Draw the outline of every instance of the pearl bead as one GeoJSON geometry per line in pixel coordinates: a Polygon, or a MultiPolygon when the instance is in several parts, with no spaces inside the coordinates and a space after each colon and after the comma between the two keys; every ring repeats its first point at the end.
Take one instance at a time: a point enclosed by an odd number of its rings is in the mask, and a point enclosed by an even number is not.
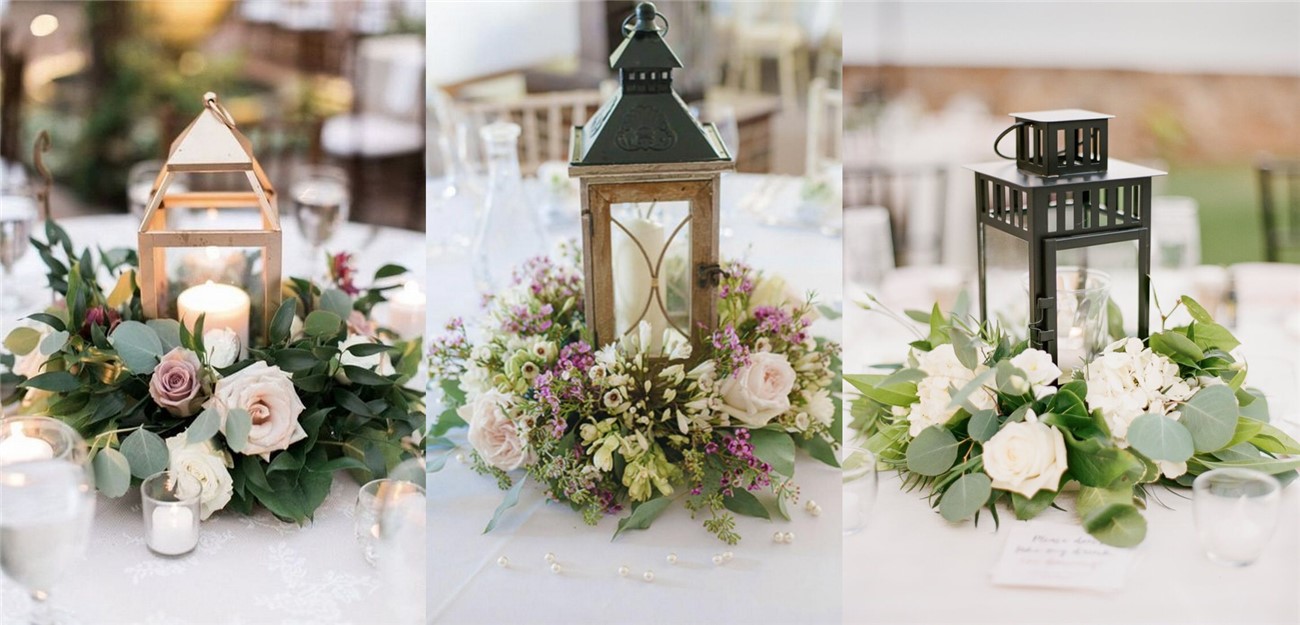
{"type": "Polygon", "coordinates": [[[773,534],[773,541],[779,543],[784,543],[784,534],[778,531],[773,534]]]}
{"type": "Polygon", "coordinates": [[[674,553],[669,553],[666,558],[667,562],[670,564],[676,564],[678,560],[678,556],[674,553]]]}
{"type": "Polygon", "coordinates": [[[624,565],[618,568],[618,574],[622,577],[626,577],[630,574],[630,570],[628,566],[624,565]]]}
{"type": "Polygon", "coordinates": [[[805,505],[805,509],[811,512],[813,510],[817,507],[816,501],[809,499],[805,505]]]}
{"type": "Polygon", "coordinates": [[[455,458],[459,463],[463,464],[466,462],[465,455],[462,453],[457,453],[455,457],[455,458]]]}
{"type": "Polygon", "coordinates": [[[722,553],[723,560],[728,562],[732,560],[734,556],[733,552],[727,551],[722,553]]]}
{"type": "Polygon", "coordinates": [[[786,532],[784,538],[784,542],[788,544],[793,543],[795,536],[793,532],[786,532]]]}
{"type": "Polygon", "coordinates": [[[548,553],[543,557],[547,563],[554,564],[556,561],[556,556],[552,553],[548,553]]]}
{"type": "Polygon", "coordinates": [[[643,573],[643,579],[647,582],[653,582],[655,576],[653,571],[648,570],[643,573]]]}
{"type": "Polygon", "coordinates": [[[551,572],[557,574],[562,571],[562,567],[557,563],[552,563],[550,567],[551,572]]]}
{"type": "Polygon", "coordinates": [[[501,567],[506,567],[509,565],[509,561],[507,557],[502,556],[497,559],[497,564],[501,567]]]}
{"type": "Polygon", "coordinates": [[[815,517],[819,517],[822,513],[822,509],[819,505],[814,507],[810,511],[811,515],[815,517]]]}
{"type": "Polygon", "coordinates": [[[724,558],[719,554],[712,556],[712,561],[714,565],[720,565],[724,562],[724,558]]]}

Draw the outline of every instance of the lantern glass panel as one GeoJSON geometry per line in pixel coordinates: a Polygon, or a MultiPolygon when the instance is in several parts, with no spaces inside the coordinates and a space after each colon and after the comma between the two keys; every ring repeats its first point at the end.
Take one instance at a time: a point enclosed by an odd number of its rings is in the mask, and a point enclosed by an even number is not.
{"type": "Polygon", "coordinates": [[[618,203],[610,205],[611,258],[614,281],[615,332],[619,337],[635,330],[642,320],[650,324],[655,345],[659,344],[665,330],[671,330],[685,337],[690,336],[691,292],[690,269],[691,241],[691,204],[687,201],[618,203]]]}
{"type": "MultiPolygon", "coordinates": [[[[163,317],[179,320],[182,314],[177,300],[190,288],[210,283],[236,287],[248,295],[250,299],[249,336],[254,337],[262,336],[262,321],[265,307],[263,250],[259,247],[227,246],[203,246],[199,247],[174,247],[161,249],[168,284],[167,295],[162,302],[163,317]]],[[[193,326],[191,318],[186,325],[193,326]]]]}

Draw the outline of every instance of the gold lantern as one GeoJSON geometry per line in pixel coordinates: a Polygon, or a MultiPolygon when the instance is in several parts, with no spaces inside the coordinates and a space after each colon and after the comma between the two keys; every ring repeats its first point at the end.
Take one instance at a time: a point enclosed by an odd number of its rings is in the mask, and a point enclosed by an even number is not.
{"type": "Polygon", "coordinates": [[[253,153],[248,139],[238,131],[232,117],[211,92],[204,95],[205,108],[171,145],[167,160],[154,183],[139,232],[140,285],[143,313],[149,318],[174,318],[191,327],[199,314],[205,315],[205,330],[223,327],[237,332],[245,347],[265,337],[281,298],[282,237],[274,189],[253,153]],[[197,191],[191,187],[230,189],[197,191]],[[190,184],[175,184],[182,175],[190,184]]]}
{"type": "Polygon", "coordinates": [[[619,72],[620,88],[584,125],[573,128],[570,173],[580,181],[582,215],[586,318],[596,345],[608,344],[634,331],[642,321],[650,324],[656,347],[666,331],[676,332],[697,344],[711,333],[716,323],[716,291],[719,275],[719,196],[721,172],[734,169],[734,162],[713,125],[699,123],[672,88],[672,70],[683,66],[663,39],[669,27],[651,3],[644,2],[624,24],[625,40],[611,56],[611,67],[619,72]]]}

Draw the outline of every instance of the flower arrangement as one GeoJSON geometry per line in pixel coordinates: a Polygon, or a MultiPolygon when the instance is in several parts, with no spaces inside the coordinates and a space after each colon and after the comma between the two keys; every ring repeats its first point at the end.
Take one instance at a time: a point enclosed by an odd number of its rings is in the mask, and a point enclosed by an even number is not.
{"type": "MultiPolygon", "coordinates": [[[[257,503],[284,519],[306,522],[327,496],[335,470],[351,470],[362,480],[381,475],[422,450],[423,393],[404,386],[418,371],[420,340],[401,340],[374,324],[368,314],[392,286],[372,286],[354,298],[333,285],[321,288],[301,278],[286,281],[282,306],[274,314],[267,345],[241,346],[237,335],[228,329],[203,330],[203,316],[190,328],[171,319],[144,319],[136,280],[137,254],[133,249],[84,250],[78,255],[66,233],[53,221],[46,222],[46,242],[32,239],[48,268],[49,285],[60,297],[57,304],[10,331],[3,344],[13,353],[3,357],[16,384],[21,411],[52,416],[73,425],[89,441],[97,489],[109,497],[122,496],[134,481],[165,469],[190,473],[199,481],[202,518],[226,507],[248,514],[257,503]],[[114,287],[101,289],[101,278],[114,287]]],[[[333,275],[353,279],[346,257],[333,260],[333,275]]],[[[377,271],[375,282],[406,272],[391,264],[377,271]]]]}
{"type": "Polygon", "coordinates": [[[997,522],[1000,502],[1007,502],[1017,519],[1030,519],[1057,503],[1067,485],[1078,484],[1075,508],[1082,527],[1104,544],[1134,547],[1146,537],[1146,524],[1141,512],[1156,485],[1187,488],[1196,475],[1217,467],[1245,467],[1275,475],[1285,482],[1295,479],[1300,458],[1282,458],[1300,453],[1300,444],[1268,423],[1267,405],[1261,394],[1245,386],[1248,366],[1232,353],[1240,342],[1193,300],[1184,296],[1179,304],[1186,307],[1194,321],[1153,334],[1147,341],[1121,337],[1072,374],[1063,374],[1048,354],[1013,339],[994,324],[980,324],[943,316],[936,305],[929,317],[929,334],[912,343],[907,363],[888,375],[849,375],[845,379],[862,394],[852,404],[853,428],[862,434],[881,465],[901,473],[905,488],[928,488],[930,504],[949,522],[968,520],[986,508],[997,522]]]}
{"type": "Polygon", "coordinates": [[[677,497],[694,514],[707,515],[703,527],[726,543],[737,543],[734,513],[771,519],[799,498],[793,479],[796,447],[833,466],[841,429],[839,400],[829,392],[837,382],[839,345],[813,336],[808,329],[818,313],[808,299],[790,297],[784,282],[738,263],[726,265],[719,291],[719,325],[706,346],[696,350],[676,332],[667,331],[656,348],[649,325],[643,323],[616,343],[595,347],[585,340],[580,263],[571,252],[563,262],[538,257],[516,270],[512,287],[487,298],[481,341],[474,343],[464,323],[453,319],[445,336],[435,340],[430,354],[431,374],[438,380],[446,407],[431,430],[433,437],[465,425],[474,467],[510,491],[486,529],[491,530],[530,479],[542,484],[548,497],[571,506],[590,524],[631,507],[616,530],[645,529],[677,497]]]}

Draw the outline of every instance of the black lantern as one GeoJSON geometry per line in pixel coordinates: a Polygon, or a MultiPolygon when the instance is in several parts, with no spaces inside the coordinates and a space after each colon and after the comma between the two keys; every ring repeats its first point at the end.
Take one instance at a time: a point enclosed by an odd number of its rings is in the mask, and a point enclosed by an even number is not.
{"type": "Polygon", "coordinates": [[[573,128],[570,175],[579,179],[582,215],[586,318],[597,345],[608,344],[633,331],[643,321],[651,325],[656,342],[665,330],[698,341],[716,326],[716,292],[718,273],[720,173],[735,166],[714,125],[699,123],[672,88],[672,71],[682,65],[663,39],[669,26],[651,3],[642,2],[624,23],[625,39],[610,57],[611,67],[619,72],[620,88],[584,125],[573,128]]]}
{"type": "Polygon", "coordinates": [[[1080,110],[1064,110],[1011,114],[1018,122],[999,137],[1016,130],[1016,162],[1000,161],[969,166],[975,173],[980,313],[982,321],[988,318],[986,228],[993,227],[1028,243],[1029,345],[1047,351],[1058,363],[1057,254],[1061,251],[1132,241],[1137,243],[1138,337],[1146,338],[1149,332],[1151,179],[1166,172],[1107,158],[1107,120],[1112,116],[1080,110]]]}

